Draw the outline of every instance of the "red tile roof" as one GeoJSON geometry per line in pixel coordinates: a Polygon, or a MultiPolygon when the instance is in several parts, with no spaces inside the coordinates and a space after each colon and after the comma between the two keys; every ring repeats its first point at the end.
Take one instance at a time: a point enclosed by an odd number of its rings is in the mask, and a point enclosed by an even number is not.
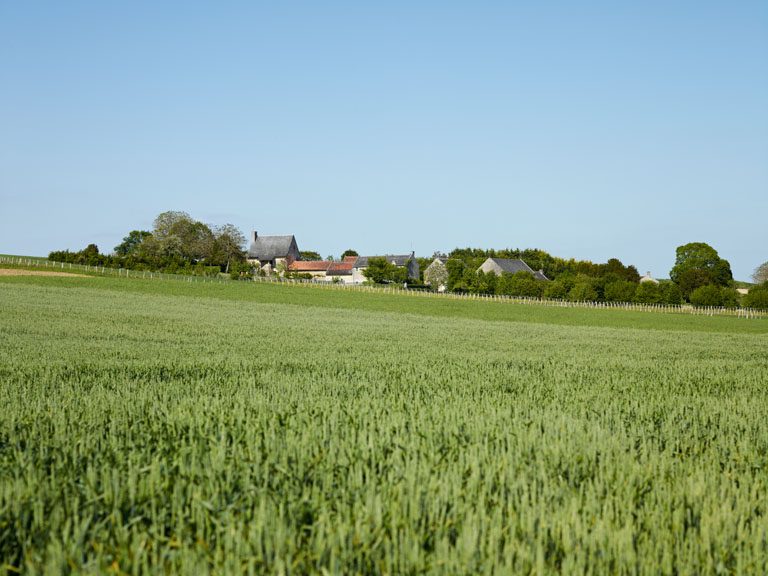
{"type": "Polygon", "coordinates": [[[357,260],[358,256],[345,256],[343,262],[346,263],[353,263],[357,260]]]}
{"type": "Polygon", "coordinates": [[[354,266],[354,261],[346,261],[344,262],[332,262],[327,271],[327,275],[337,275],[340,273],[350,273],[354,266]]]}
{"type": "Polygon", "coordinates": [[[289,267],[289,271],[302,272],[314,272],[327,271],[332,262],[328,261],[294,261],[289,267]]]}

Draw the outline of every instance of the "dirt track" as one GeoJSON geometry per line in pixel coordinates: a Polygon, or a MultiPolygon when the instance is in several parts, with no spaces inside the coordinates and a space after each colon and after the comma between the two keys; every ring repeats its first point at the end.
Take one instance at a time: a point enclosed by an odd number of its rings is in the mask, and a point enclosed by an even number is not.
{"type": "Polygon", "coordinates": [[[37,271],[18,269],[8,269],[0,268],[0,276],[49,276],[68,277],[89,278],[90,276],[81,275],[62,272],[48,271],[37,271]]]}

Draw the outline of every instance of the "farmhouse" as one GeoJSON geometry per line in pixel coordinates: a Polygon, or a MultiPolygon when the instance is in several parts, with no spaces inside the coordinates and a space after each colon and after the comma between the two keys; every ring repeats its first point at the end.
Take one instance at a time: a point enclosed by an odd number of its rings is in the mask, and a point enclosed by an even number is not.
{"type": "Polygon", "coordinates": [[[659,285],[659,281],[653,278],[650,271],[649,272],[648,270],[646,275],[641,277],[639,281],[640,283],[651,282],[659,285]]]}
{"type": "Polygon", "coordinates": [[[269,265],[270,269],[274,269],[280,262],[293,262],[300,259],[300,254],[294,235],[265,235],[259,236],[256,231],[252,231],[251,241],[247,256],[247,261],[251,264],[259,266],[264,266],[269,265]]]}
{"type": "Polygon", "coordinates": [[[328,261],[292,261],[288,267],[288,271],[303,274],[309,274],[314,277],[319,277],[324,278],[329,267],[331,266],[332,262],[328,261]]]}
{"type": "MultiPolygon", "coordinates": [[[[440,292],[444,292],[447,286],[445,283],[448,277],[447,263],[450,258],[440,257],[434,259],[432,263],[424,270],[424,279],[426,283],[432,285],[433,281],[439,285],[432,287],[435,288],[440,292]],[[435,279],[442,279],[442,281],[435,281],[435,279]]],[[[463,261],[458,260],[462,265],[466,266],[463,261]]]]}
{"type": "Polygon", "coordinates": [[[487,273],[492,272],[499,276],[505,273],[514,274],[521,271],[527,272],[533,275],[536,279],[543,280],[549,280],[543,273],[543,270],[535,271],[529,267],[526,263],[519,259],[488,258],[481,266],[478,270],[487,273]]]}
{"type": "Polygon", "coordinates": [[[363,282],[367,280],[363,273],[368,266],[368,260],[376,258],[383,258],[388,262],[400,268],[407,268],[407,278],[419,279],[419,265],[416,259],[413,250],[410,254],[402,255],[363,256],[358,257],[352,268],[352,281],[356,283],[363,282]]]}

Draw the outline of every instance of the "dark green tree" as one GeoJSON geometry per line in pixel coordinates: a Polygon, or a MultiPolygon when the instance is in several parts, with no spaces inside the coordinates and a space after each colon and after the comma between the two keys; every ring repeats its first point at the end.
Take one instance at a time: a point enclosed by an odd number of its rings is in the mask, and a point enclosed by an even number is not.
{"type": "Polygon", "coordinates": [[[649,281],[647,282],[643,282],[638,285],[635,292],[635,302],[650,304],[662,302],[662,297],[659,285],[654,282],[649,281]]]}
{"type": "Polygon", "coordinates": [[[690,295],[690,303],[696,306],[721,306],[723,303],[723,295],[720,287],[712,284],[707,285],[696,288],[690,295]]]}
{"type": "Polygon", "coordinates": [[[364,276],[370,281],[379,284],[394,281],[394,277],[397,267],[393,264],[387,261],[384,257],[379,258],[370,258],[368,261],[368,266],[363,271],[364,276]]]}
{"type": "Polygon", "coordinates": [[[301,260],[308,261],[321,261],[322,258],[319,252],[313,251],[307,251],[301,250],[301,260]]]}
{"type": "Polygon", "coordinates": [[[689,269],[682,273],[678,278],[678,284],[682,295],[684,299],[689,300],[691,293],[698,288],[713,284],[713,276],[711,270],[693,269],[689,269]]]}
{"type": "Polygon", "coordinates": [[[347,249],[341,254],[341,258],[342,262],[347,256],[352,256],[359,257],[359,255],[356,251],[351,249],[347,249]]]}
{"type": "Polygon", "coordinates": [[[116,255],[124,257],[130,255],[134,255],[138,253],[139,247],[144,240],[152,234],[148,231],[138,230],[133,230],[127,236],[123,238],[123,242],[114,248],[114,251],[116,255]]]}
{"type": "Polygon", "coordinates": [[[744,307],[764,310],[768,310],[768,280],[762,284],[750,288],[748,293],[742,298],[742,304],[744,307]]]}
{"type": "Polygon", "coordinates": [[[732,279],[730,264],[720,258],[716,250],[707,244],[700,242],[695,242],[680,246],[676,250],[676,262],[670,272],[670,278],[678,284],[682,275],[689,270],[697,270],[710,272],[713,283],[722,286],[727,285],[732,279]]]}
{"type": "Polygon", "coordinates": [[[607,302],[633,302],[638,285],[631,281],[619,280],[614,280],[616,281],[606,283],[604,290],[604,297],[607,302]]]}

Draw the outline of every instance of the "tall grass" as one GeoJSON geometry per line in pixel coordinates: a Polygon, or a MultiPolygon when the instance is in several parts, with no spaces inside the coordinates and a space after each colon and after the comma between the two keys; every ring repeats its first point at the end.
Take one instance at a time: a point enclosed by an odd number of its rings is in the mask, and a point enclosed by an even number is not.
{"type": "Polygon", "coordinates": [[[272,286],[241,298],[240,288],[211,286],[195,293],[183,286],[164,293],[149,283],[108,281],[0,281],[0,554],[5,572],[236,573],[594,573],[659,574],[768,572],[767,482],[768,478],[768,335],[738,332],[737,327],[762,326],[764,322],[725,324],[702,318],[712,332],[577,325],[577,316],[559,316],[561,323],[517,317],[496,321],[478,305],[458,315],[379,309],[380,295],[347,309],[323,299],[290,303],[298,292],[272,286]]]}

